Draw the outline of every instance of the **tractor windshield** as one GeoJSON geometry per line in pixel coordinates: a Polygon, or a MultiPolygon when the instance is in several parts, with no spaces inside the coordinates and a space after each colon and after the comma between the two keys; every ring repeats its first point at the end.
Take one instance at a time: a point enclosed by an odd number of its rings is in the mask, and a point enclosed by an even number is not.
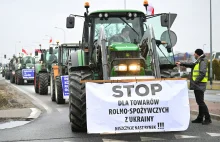
{"type": "Polygon", "coordinates": [[[128,20],[124,17],[111,17],[106,20],[100,20],[100,18],[95,18],[95,22],[94,20],[95,26],[94,41],[98,39],[100,30],[100,26],[103,25],[105,29],[106,38],[108,39],[108,45],[109,45],[113,42],[132,42],[130,43],[138,42],[141,40],[142,34],[142,30],[140,21],[140,17],[137,17],[132,20],[130,19],[128,20]]]}
{"type": "MultiPolygon", "coordinates": [[[[161,24],[161,17],[159,16],[155,17],[152,18],[148,19],[147,20],[146,25],[148,26],[152,26],[154,31],[155,37],[155,39],[160,40],[160,38],[163,32],[169,29],[166,28],[168,27],[162,27],[161,24]]],[[[157,50],[159,57],[160,64],[174,64],[175,60],[174,62],[174,56],[173,52],[169,53],[168,52],[164,45],[161,44],[158,48],[157,46],[157,50]]],[[[171,43],[170,37],[169,39],[166,39],[166,42],[171,43]]]]}
{"type": "Polygon", "coordinates": [[[53,52],[53,54],[49,54],[49,50],[46,54],[46,61],[50,63],[57,62],[58,60],[57,61],[58,57],[58,49],[54,49],[53,52]]]}
{"type": "Polygon", "coordinates": [[[26,56],[25,58],[24,56],[21,62],[21,63],[26,64],[34,64],[35,59],[34,58],[30,56],[26,56]]]}

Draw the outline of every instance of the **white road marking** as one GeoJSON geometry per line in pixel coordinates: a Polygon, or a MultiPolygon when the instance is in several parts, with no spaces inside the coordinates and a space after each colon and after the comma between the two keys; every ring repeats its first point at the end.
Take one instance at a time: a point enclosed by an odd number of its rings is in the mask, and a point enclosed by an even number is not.
{"type": "Polygon", "coordinates": [[[102,138],[103,142],[128,142],[130,141],[125,141],[112,139],[103,139],[102,138]]]}
{"type": "Polygon", "coordinates": [[[27,118],[37,118],[41,113],[41,111],[39,109],[35,108],[30,108],[32,111],[29,117],[27,118]]]}
{"type": "Polygon", "coordinates": [[[206,133],[209,135],[213,137],[220,136],[220,133],[206,133]]]}
{"type": "Polygon", "coordinates": [[[181,139],[194,138],[199,138],[199,136],[195,136],[185,135],[175,135],[176,140],[177,139],[181,139]]]}
{"type": "Polygon", "coordinates": [[[161,138],[147,137],[140,137],[141,141],[149,141],[162,140],[166,140],[161,138]]]}
{"type": "Polygon", "coordinates": [[[48,114],[52,113],[52,108],[51,108],[42,101],[33,95],[32,95],[26,91],[25,91],[13,84],[11,84],[11,85],[20,91],[24,93],[33,99],[37,102],[46,110],[48,114]]]}

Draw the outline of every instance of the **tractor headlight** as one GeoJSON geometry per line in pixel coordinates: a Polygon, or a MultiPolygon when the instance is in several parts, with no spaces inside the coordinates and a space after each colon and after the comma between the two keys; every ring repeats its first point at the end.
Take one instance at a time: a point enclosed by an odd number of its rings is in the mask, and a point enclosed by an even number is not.
{"type": "Polygon", "coordinates": [[[102,18],[103,16],[101,12],[99,15],[99,18],[102,18]]]}
{"type": "Polygon", "coordinates": [[[137,17],[137,13],[134,13],[134,17],[137,17]]]}
{"type": "Polygon", "coordinates": [[[127,71],[127,65],[123,64],[121,64],[117,66],[114,66],[115,71],[127,71]]]}
{"type": "Polygon", "coordinates": [[[108,17],[108,13],[105,13],[104,16],[106,19],[108,17]]]}
{"type": "Polygon", "coordinates": [[[132,64],[130,65],[129,66],[129,71],[140,71],[140,65],[132,64]]]}
{"type": "Polygon", "coordinates": [[[128,13],[128,17],[132,17],[132,13],[128,13]]]}

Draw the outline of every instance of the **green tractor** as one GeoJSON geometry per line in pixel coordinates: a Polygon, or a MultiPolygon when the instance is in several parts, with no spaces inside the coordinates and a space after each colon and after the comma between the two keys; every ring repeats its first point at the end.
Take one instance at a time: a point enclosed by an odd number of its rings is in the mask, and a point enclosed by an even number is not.
{"type": "MultiPolygon", "coordinates": [[[[83,16],[79,16],[85,18],[83,32],[82,45],[80,49],[70,54],[69,69],[69,117],[71,124],[72,132],[86,131],[87,127],[86,116],[86,95],[85,80],[101,80],[103,83],[109,80],[132,79],[144,79],[167,78],[179,77],[179,72],[174,68],[176,67],[172,47],[176,44],[177,40],[176,34],[172,31],[170,29],[177,15],[178,14],[165,13],[150,15],[146,15],[142,12],[137,10],[101,10],[90,13],[88,11],[89,6],[88,3],[85,5],[86,11],[83,16]]],[[[75,20],[79,15],[71,15],[66,19],[66,28],[74,28],[75,20]]],[[[144,4],[145,8],[147,9],[148,4],[144,4]]]]}
{"type": "Polygon", "coordinates": [[[34,57],[33,57],[29,55],[25,56],[22,56],[18,57],[15,65],[15,84],[20,85],[24,85],[24,80],[27,80],[27,83],[33,83],[34,81],[34,65],[35,61],[34,57]]]}
{"type": "Polygon", "coordinates": [[[4,76],[6,80],[9,80],[10,78],[9,63],[7,63],[4,68],[4,76]]]}
{"type": "Polygon", "coordinates": [[[10,83],[15,83],[15,67],[17,62],[17,58],[14,54],[11,60],[10,58],[9,67],[9,71],[10,83]]]}
{"type": "MultiPolygon", "coordinates": [[[[50,73],[50,81],[51,99],[52,101],[56,101],[57,104],[64,104],[66,99],[70,98],[69,97],[68,84],[68,58],[71,51],[75,51],[79,49],[79,44],[73,43],[64,43],[59,46],[58,47],[58,62],[52,64],[52,69],[50,73]]],[[[51,52],[53,53],[55,51],[51,52]]],[[[53,56],[53,55],[54,54],[50,55],[53,56]]],[[[50,49],[52,50],[54,49],[50,49]]]]}
{"type": "MultiPolygon", "coordinates": [[[[50,50],[48,49],[40,49],[37,51],[35,51],[35,57],[37,57],[39,52],[41,53],[40,58],[40,59],[37,63],[36,61],[35,67],[34,80],[34,84],[35,92],[40,94],[41,95],[47,95],[48,93],[48,86],[50,86],[50,77],[51,67],[53,62],[57,62],[55,59],[55,61],[50,58],[51,57],[50,50]]],[[[57,59],[58,50],[54,48],[52,56],[53,54],[57,59]]]]}

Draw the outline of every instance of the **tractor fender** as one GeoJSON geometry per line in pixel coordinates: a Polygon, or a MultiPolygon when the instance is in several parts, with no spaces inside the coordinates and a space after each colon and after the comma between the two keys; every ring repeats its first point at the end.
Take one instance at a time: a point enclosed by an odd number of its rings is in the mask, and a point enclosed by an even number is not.
{"type": "Polygon", "coordinates": [[[84,54],[85,52],[83,50],[79,49],[79,50],[71,52],[68,59],[68,72],[71,72],[77,70],[83,69],[87,68],[85,69],[89,69],[91,68],[87,65],[85,65],[85,59],[84,54]]]}

